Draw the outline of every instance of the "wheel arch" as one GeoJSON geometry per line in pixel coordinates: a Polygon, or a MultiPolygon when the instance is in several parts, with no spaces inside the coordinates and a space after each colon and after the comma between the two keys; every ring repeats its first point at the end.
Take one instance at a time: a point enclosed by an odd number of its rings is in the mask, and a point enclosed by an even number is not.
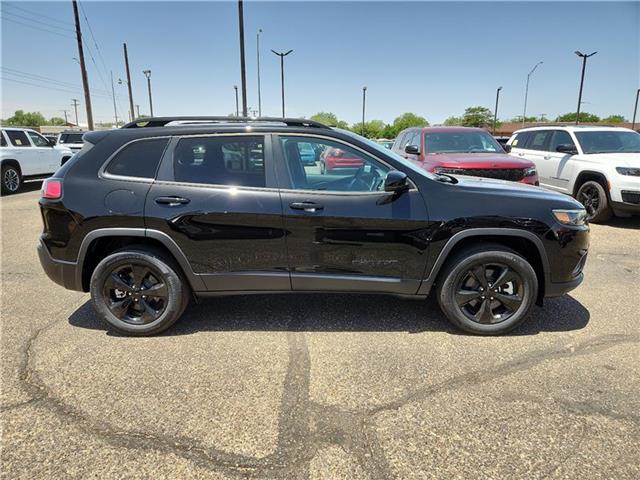
{"type": "Polygon", "coordinates": [[[580,172],[575,181],[573,185],[572,196],[575,198],[579,189],[585,182],[590,181],[596,181],[601,183],[609,199],[609,187],[610,183],[605,174],[601,172],[592,170],[585,170],[580,172]]]}
{"type": "Polygon", "coordinates": [[[18,160],[12,158],[8,158],[6,159],[2,159],[1,163],[0,161],[0,166],[9,165],[11,165],[17,167],[20,175],[22,175],[22,172],[20,164],[18,160]]]}

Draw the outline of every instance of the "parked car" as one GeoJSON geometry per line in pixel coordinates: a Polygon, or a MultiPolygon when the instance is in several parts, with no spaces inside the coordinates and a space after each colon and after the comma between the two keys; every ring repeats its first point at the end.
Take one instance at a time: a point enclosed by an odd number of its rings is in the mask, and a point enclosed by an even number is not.
{"type": "Polygon", "coordinates": [[[4,195],[18,192],[22,185],[26,181],[41,179],[49,176],[74,154],[67,148],[57,148],[43,136],[34,130],[22,128],[6,127],[0,131],[1,142],[0,146],[1,178],[1,190],[4,195]]]}
{"type": "Polygon", "coordinates": [[[466,175],[498,179],[538,185],[538,177],[534,163],[528,160],[508,155],[509,147],[504,148],[486,131],[479,128],[457,127],[413,127],[405,130],[398,135],[392,148],[395,153],[411,161],[417,166],[430,172],[454,175],[466,175]]]}
{"type": "Polygon", "coordinates": [[[80,151],[83,145],[83,136],[86,132],[79,130],[64,130],[58,137],[58,145],[60,145],[69,148],[73,153],[80,151]]]}
{"type": "Polygon", "coordinates": [[[605,222],[614,214],[618,216],[640,215],[640,134],[630,129],[617,127],[581,126],[546,126],[529,128],[516,131],[509,141],[513,154],[532,161],[536,164],[539,173],[541,186],[573,196],[585,206],[590,222],[605,222]]]}
{"type": "Polygon", "coordinates": [[[394,143],[394,140],[383,139],[380,139],[376,140],[379,144],[388,149],[391,149],[394,143]]]}
{"type": "Polygon", "coordinates": [[[333,173],[336,171],[347,170],[353,171],[363,167],[362,159],[351,152],[338,147],[331,147],[324,150],[320,162],[320,171],[322,174],[333,173]]]}
{"type": "Polygon", "coordinates": [[[199,125],[176,124],[176,118],[146,118],[143,123],[131,123],[118,130],[85,133],[85,147],[44,183],[40,203],[44,227],[38,250],[43,269],[52,280],[69,289],[90,292],[96,312],[112,329],[132,335],[151,335],[168,328],[180,317],[191,297],[276,292],[314,292],[383,293],[423,299],[434,289],[443,311],[453,324],[469,332],[492,335],[505,332],[522,323],[535,302],[567,292],[581,284],[589,241],[584,207],[568,196],[527,185],[485,179],[432,174],[383,147],[358,135],[304,119],[269,119],[199,118],[199,125]],[[304,166],[300,152],[311,143],[315,150],[340,149],[346,158],[358,159],[361,167],[335,176],[321,175],[315,167],[304,166]],[[264,162],[252,163],[250,156],[260,150],[264,162]]]}

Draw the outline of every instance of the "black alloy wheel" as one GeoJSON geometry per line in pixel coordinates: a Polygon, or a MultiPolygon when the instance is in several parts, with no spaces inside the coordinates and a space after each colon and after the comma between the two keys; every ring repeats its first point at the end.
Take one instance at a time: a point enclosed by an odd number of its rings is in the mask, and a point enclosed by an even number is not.
{"type": "Polygon", "coordinates": [[[581,185],[576,194],[576,199],[584,206],[587,213],[587,220],[594,223],[607,221],[611,217],[612,213],[611,207],[609,206],[606,192],[602,184],[596,181],[591,180],[586,182],[581,185]]]}

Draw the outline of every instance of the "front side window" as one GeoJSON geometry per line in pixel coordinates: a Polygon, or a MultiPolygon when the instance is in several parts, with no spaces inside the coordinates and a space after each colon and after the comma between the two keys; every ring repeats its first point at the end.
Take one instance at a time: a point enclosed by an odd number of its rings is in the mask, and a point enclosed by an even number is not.
{"type": "Polygon", "coordinates": [[[264,136],[219,136],[217,137],[203,137],[183,138],[179,141],[173,154],[174,180],[181,182],[220,185],[258,187],[266,187],[264,159],[264,136]]]}
{"type": "Polygon", "coordinates": [[[113,175],[150,179],[155,178],[157,168],[165,148],[168,142],[167,138],[155,139],[134,141],[121,149],[109,163],[105,170],[106,173],[113,175]]]}
{"type": "Polygon", "coordinates": [[[356,149],[341,143],[330,140],[292,136],[288,137],[282,136],[280,140],[291,182],[292,187],[296,189],[351,192],[371,192],[384,190],[384,180],[390,168],[356,149]],[[312,164],[305,160],[304,152],[309,144],[315,153],[318,160],[312,164]]]}
{"type": "Polygon", "coordinates": [[[640,153],[640,134],[632,131],[598,131],[576,132],[575,134],[585,154],[610,153],[640,153]]]}
{"type": "Polygon", "coordinates": [[[7,135],[12,145],[16,147],[30,147],[31,145],[24,131],[14,130],[6,130],[7,135]]]}
{"type": "Polygon", "coordinates": [[[502,148],[492,136],[485,132],[473,131],[458,131],[454,132],[448,132],[426,133],[425,138],[426,154],[459,153],[491,153],[504,152],[502,148]]]}
{"type": "Polygon", "coordinates": [[[574,143],[569,133],[565,131],[561,130],[557,130],[553,132],[549,146],[549,151],[556,152],[559,145],[570,145],[575,147],[574,143]]]}
{"type": "Polygon", "coordinates": [[[408,143],[408,145],[416,146],[419,150],[421,147],[420,141],[421,139],[421,133],[418,129],[411,138],[408,143]]]}
{"type": "Polygon", "coordinates": [[[45,138],[38,134],[34,132],[27,132],[29,136],[33,142],[36,147],[49,147],[51,146],[48,140],[45,139],[45,138]]]}

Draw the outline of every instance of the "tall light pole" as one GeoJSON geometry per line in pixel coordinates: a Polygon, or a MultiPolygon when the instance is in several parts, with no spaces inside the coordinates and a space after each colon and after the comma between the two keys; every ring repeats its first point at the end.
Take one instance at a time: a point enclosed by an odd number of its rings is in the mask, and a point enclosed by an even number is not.
{"type": "Polygon", "coordinates": [[[499,99],[500,91],[501,91],[503,87],[501,86],[497,88],[496,94],[496,98],[494,114],[493,127],[493,135],[495,135],[496,131],[497,116],[499,99]]]}
{"type": "Polygon", "coordinates": [[[243,5],[243,1],[239,0],[238,3],[239,29],[240,56],[241,70],[241,77],[242,99],[242,109],[243,117],[247,117],[247,101],[246,78],[245,53],[244,42],[244,26],[243,5]]]}
{"type": "MultiPolygon", "coordinates": [[[[128,93],[129,97],[130,119],[132,122],[134,119],[134,111],[133,109],[134,105],[132,93],[132,89],[130,72],[127,47],[126,43],[123,43],[124,55],[126,73],[127,81],[128,93]]],[[[123,83],[120,79],[118,83],[123,83]]]]}
{"type": "Polygon", "coordinates": [[[137,118],[140,118],[140,111],[139,107],[141,107],[137,104],[135,105],[137,114],[137,118]]]}
{"type": "Polygon", "coordinates": [[[79,127],[78,110],[78,105],[79,103],[77,99],[72,99],[72,106],[74,107],[75,113],[76,127],[79,127]]]}
{"type": "Polygon", "coordinates": [[[529,84],[531,75],[532,75],[539,65],[543,64],[543,61],[540,61],[534,66],[527,76],[524,104],[522,123],[523,128],[526,120],[526,114],[528,95],[529,84]]]}
{"type": "Polygon", "coordinates": [[[597,53],[597,51],[590,54],[584,54],[579,51],[574,51],[575,54],[583,59],[581,78],[578,101],[576,116],[575,124],[577,125],[579,122],[579,116],[581,107],[584,79],[585,75],[586,65],[587,58],[591,57],[597,53]]]}
{"type": "Polygon", "coordinates": [[[151,70],[144,70],[143,73],[146,76],[148,85],[149,107],[150,105],[150,116],[152,117],[154,116],[153,111],[152,99],[151,88],[151,80],[150,82],[151,76],[151,70]]]}
{"type": "Polygon", "coordinates": [[[281,71],[281,86],[282,108],[282,118],[285,118],[285,91],[284,84],[285,86],[284,79],[284,57],[288,55],[294,51],[292,50],[282,53],[277,52],[274,50],[270,50],[275,54],[280,57],[281,71]]]}
{"type": "Polygon", "coordinates": [[[365,134],[365,115],[366,97],[366,93],[367,87],[363,85],[362,92],[362,122],[361,135],[364,136],[365,134]]]}
{"type": "Polygon", "coordinates": [[[262,33],[262,29],[259,29],[256,35],[256,42],[257,64],[257,77],[258,99],[258,117],[262,117],[261,108],[261,94],[260,71],[260,34],[262,33]]]}
{"type": "Polygon", "coordinates": [[[113,80],[113,72],[111,71],[110,73],[111,79],[112,95],[114,111],[115,123],[116,128],[118,125],[118,120],[117,109],[116,105],[115,92],[113,80]]]}
{"type": "Polygon", "coordinates": [[[60,110],[64,112],[65,124],[66,127],[68,123],[67,111],[66,109],[64,110],[60,110]]]}
{"type": "Polygon", "coordinates": [[[238,86],[234,84],[235,96],[236,113],[236,117],[239,117],[239,110],[238,91],[238,86]]]}
{"type": "Polygon", "coordinates": [[[635,129],[636,120],[636,116],[638,105],[638,103],[640,95],[640,89],[637,89],[635,102],[633,116],[632,125],[632,129],[636,130],[635,129]]]}

